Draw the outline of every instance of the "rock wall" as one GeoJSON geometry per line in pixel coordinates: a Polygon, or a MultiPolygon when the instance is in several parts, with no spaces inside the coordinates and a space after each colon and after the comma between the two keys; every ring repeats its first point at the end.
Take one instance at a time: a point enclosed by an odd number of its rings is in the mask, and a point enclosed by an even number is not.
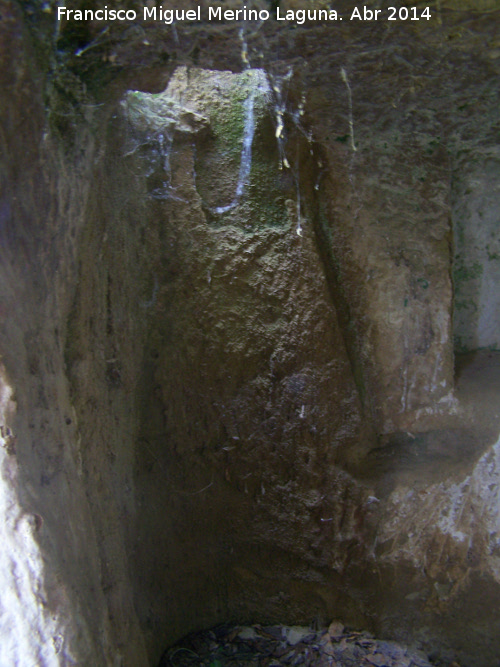
{"type": "Polygon", "coordinates": [[[493,154],[480,157],[480,175],[476,175],[474,163],[479,158],[470,156],[457,174],[454,183],[454,207],[453,214],[455,247],[454,266],[455,304],[454,332],[456,349],[460,352],[469,352],[476,349],[486,348],[497,350],[499,346],[497,321],[499,312],[499,307],[497,290],[499,266],[498,237],[497,231],[499,213],[498,158],[493,154]]]}
{"type": "Polygon", "coordinates": [[[0,7],[1,111],[0,294],[2,375],[1,458],[4,529],[1,658],[5,664],[155,665],[165,647],[187,632],[223,621],[326,622],[335,617],[393,638],[416,642],[439,658],[457,657],[463,665],[492,665],[498,654],[498,382],[495,241],[498,169],[494,144],[498,118],[498,56],[495,39],[495,5],[470,13],[466,3],[442,3],[435,23],[397,27],[350,25],[332,42],[330,25],[277,29],[276,25],[168,30],[113,26],[102,36],[95,24],[55,26],[50,7],[4,0],[0,7]]]}
{"type": "MultiPolygon", "coordinates": [[[[2,84],[1,108],[2,195],[1,260],[2,364],[2,488],[5,540],[1,625],[1,664],[69,665],[73,664],[120,665],[122,654],[128,664],[145,664],[146,656],[132,606],[123,600],[124,616],[113,621],[113,609],[107,598],[103,571],[105,567],[98,530],[105,497],[94,517],[85,463],[87,443],[82,437],[68,379],[65,351],[69,334],[67,323],[78,280],[77,252],[91,186],[95,143],[101,135],[92,120],[95,109],[80,83],[68,72],[56,82],[51,73],[54,63],[51,42],[52,21],[43,15],[35,22],[32,10],[8,1],[1,4],[2,84]]],[[[113,533],[112,505],[104,513],[110,520],[105,532],[113,533]]],[[[115,567],[127,568],[121,556],[115,567]]],[[[108,474],[101,458],[98,467],[108,474]]]]}
{"type": "MultiPolygon", "coordinates": [[[[153,162],[144,188],[150,188],[150,252],[152,295],[145,293],[143,304],[150,326],[144,359],[144,412],[136,447],[135,484],[141,511],[134,531],[137,590],[154,590],[154,597],[140,599],[141,616],[158,651],[165,646],[165,632],[172,639],[186,628],[217,618],[275,615],[285,602],[288,616],[322,613],[323,604],[301,592],[304,558],[314,568],[322,568],[334,557],[327,547],[332,533],[324,525],[347,491],[362,502],[362,493],[334,463],[349,449],[353,453],[366,445],[360,402],[314,236],[306,156],[303,183],[296,163],[283,169],[272,122],[274,110],[265,73],[254,70],[238,75],[180,70],[165,93],[172,111],[185,105],[205,121],[194,135],[172,127],[146,132],[142,118],[148,118],[159,101],[142,96],[143,114],[138,113],[139,100],[130,98],[126,107],[138,147],[129,160],[153,162]],[[244,150],[251,122],[253,131],[251,158],[244,150]],[[247,159],[249,177],[244,186],[237,181],[247,159]],[[162,621],[165,599],[171,608],[168,628],[162,621]],[[183,582],[188,577],[193,583],[187,595],[183,582]],[[270,572],[262,580],[258,573],[262,566],[270,572]],[[174,575],[165,579],[165,567],[174,575]],[[165,557],[156,558],[158,547],[165,557]]],[[[346,534],[336,536],[338,559],[343,541],[356,543],[356,521],[362,521],[362,509],[358,518],[338,518],[346,534]]],[[[297,152],[306,150],[298,139],[297,152]]]]}

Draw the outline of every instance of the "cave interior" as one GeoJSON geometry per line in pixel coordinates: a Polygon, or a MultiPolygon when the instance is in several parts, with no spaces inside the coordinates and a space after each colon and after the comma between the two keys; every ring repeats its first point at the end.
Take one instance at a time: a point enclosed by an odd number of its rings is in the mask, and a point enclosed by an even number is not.
{"type": "MultiPolygon", "coordinates": [[[[2,665],[156,666],[165,650],[188,633],[228,622],[328,626],[331,619],[421,648],[439,664],[454,660],[463,667],[493,667],[500,656],[500,5],[498,0],[443,0],[395,3],[398,8],[430,9],[430,19],[387,21],[179,21],[172,23],[57,20],[59,2],[0,0],[0,503],[2,510],[0,661],[2,665]]],[[[245,6],[268,12],[332,9],[322,0],[249,0],[245,6]]],[[[162,8],[207,11],[210,5],[236,11],[241,2],[165,2],[162,8]]],[[[109,0],[106,6],[141,13],[144,5],[133,0],[109,0]]],[[[73,0],[75,10],[103,8],[101,0],[73,0]]],[[[353,3],[339,0],[335,9],[347,19],[353,3]]],[[[362,7],[385,10],[387,4],[372,0],[362,7]]]]}

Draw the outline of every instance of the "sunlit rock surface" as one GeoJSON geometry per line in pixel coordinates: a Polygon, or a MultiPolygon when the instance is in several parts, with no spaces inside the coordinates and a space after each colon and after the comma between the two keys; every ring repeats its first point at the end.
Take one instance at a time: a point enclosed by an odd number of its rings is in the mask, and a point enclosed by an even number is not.
{"type": "MultiPolygon", "coordinates": [[[[498,191],[499,3],[440,2],[431,21],[287,25],[156,25],[55,23],[51,4],[0,1],[0,184],[2,415],[0,424],[4,537],[1,632],[2,661],[9,664],[155,665],[165,648],[187,632],[223,621],[307,624],[338,619],[470,666],[492,667],[499,653],[498,470],[498,191]]],[[[337,10],[348,15],[352,3],[339,2],[337,10]]],[[[291,1],[279,7],[297,10],[305,4],[291,1]]]]}

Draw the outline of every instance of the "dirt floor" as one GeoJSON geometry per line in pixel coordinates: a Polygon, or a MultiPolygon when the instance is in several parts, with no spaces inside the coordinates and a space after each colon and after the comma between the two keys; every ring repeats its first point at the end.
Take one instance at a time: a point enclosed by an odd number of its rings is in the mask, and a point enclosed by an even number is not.
{"type": "Polygon", "coordinates": [[[158,667],[235,667],[239,666],[274,667],[281,665],[327,667],[430,667],[435,664],[444,667],[461,667],[455,662],[431,661],[423,652],[389,641],[377,640],[369,632],[355,632],[346,628],[339,621],[333,621],[327,630],[298,626],[219,626],[211,630],[189,635],[166,652],[158,667]]]}

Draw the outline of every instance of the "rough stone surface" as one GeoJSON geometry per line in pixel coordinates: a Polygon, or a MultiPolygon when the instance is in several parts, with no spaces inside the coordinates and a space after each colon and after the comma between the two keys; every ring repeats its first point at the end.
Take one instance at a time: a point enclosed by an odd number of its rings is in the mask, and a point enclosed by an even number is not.
{"type": "Polygon", "coordinates": [[[498,213],[498,2],[441,1],[430,22],[291,26],[149,26],[55,23],[51,4],[0,1],[0,230],[1,470],[5,544],[1,628],[2,661],[46,665],[155,665],[167,646],[191,631],[226,621],[322,625],[333,618],[389,638],[418,643],[437,658],[458,659],[463,666],[492,667],[499,653],[498,472],[499,453],[496,228],[498,213]]]}
{"type": "Polygon", "coordinates": [[[469,163],[463,163],[463,175],[457,175],[453,193],[454,253],[455,318],[454,323],[455,348],[463,353],[480,348],[499,349],[499,328],[500,306],[497,287],[500,274],[500,254],[498,228],[500,213],[500,194],[498,180],[498,157],[493,154],[484,156],[481,160],[480,176],[473,165],[478,158],[474,156],[469,163]]]}
{"type": "MultiPolygon", "coordinates": [[[[169,139],[136,124],[137,98],[125,105],[136,149],[129,147],[125,168],[134,172],[147,160],[155,170],[143,183],[150,193],[146,239],[152,296],[144,294],[143,309],[150,326],[143,361],[145,403],[136,445],[135,492],[142,509],[134,530],[134,562],[137,590],[155,590],[157,595],[139,601],[139,612],[158,651],[166,643],[165,631],[173,638],[188,624],[199,624],[202,618],[276,613],[281,599],[269,594],[269,582],[254,580],[249,600],[248,581],[254,579],[256,561],[273,572],[273,551],[283,550],[297,574],[287,571],[288,587],[301,586],[303,559],[319,569],[335,558],[340,560],[343,541],[355,544],[363,516],[341,518],[342,495],[348,492],[360,501],[364,493],[335,464],[349,450],[351,458],[366,439],[359,400],[307,213],[308,202],[297,200],[303,187],[278,166],[280,158],[268,101],[268,88],[261,72],[219,76],[206,72],[191,72],[192,97],[182,70],[165,93],[202,116],[210,113],[210,138],[172,131],[169,139]],[[246,119],[245,103],[254,94],[254,140],[249,180],[240,199],[236,199],[246,119]],[[336,514],[346,536],[336,535],[336,556],[329,552],[331,513],[336,514]],[[183,594],[183,577],[192,577],[196,605],[183,594]],[[172,602],[169,627],[160,627],[165,597],[172,602]],[[164,578],[165,565],[175,574],[175,580],[164,578]],[[301,205],[302,235],[297,235],[301,205]],[[183,516],[194,518],[186,526],[183,516]]],[[[302,594],[295,602],[288,591],[285,596],[297,614],[316,613],[318,602],[302,594]]],[[[159,102],[142,97],[145,113],[159,102]]]]}

